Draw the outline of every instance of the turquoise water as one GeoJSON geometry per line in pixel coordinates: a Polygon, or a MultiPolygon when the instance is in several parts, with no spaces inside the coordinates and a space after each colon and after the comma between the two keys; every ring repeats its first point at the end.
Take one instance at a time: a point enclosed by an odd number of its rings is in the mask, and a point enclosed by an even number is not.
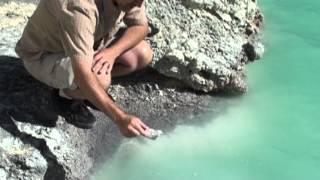
{"type": "MultiPolygon", "coordinates": [[[[213,120],[204,127],[186,126],[180,126],[173,132],[155,141],[142,142],[138,140],[134,140],[123,143],[119,150],[98,173],[94,179],[99,180],[184,180],[283,180],[320,179],[320,98],[319,94],[320,84],[320,58],[320,19],[320,1],[316,0],[303,1],[299,0],[264,0],[259,2],[266,18],[265,41],[267,52],[262,60],[249,66],[248,73],[250,88],[249,93],[234,102],[232,106],[228,108],[226,113],[213,120]]],[[[202,118],[211,118],[209,113],[202,118]]]]}

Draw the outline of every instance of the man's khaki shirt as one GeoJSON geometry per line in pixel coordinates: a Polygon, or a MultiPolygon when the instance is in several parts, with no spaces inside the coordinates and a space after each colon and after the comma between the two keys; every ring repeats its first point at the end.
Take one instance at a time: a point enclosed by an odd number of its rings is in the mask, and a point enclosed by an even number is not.
{"type": "Polygon", "coordinates": [[[39,60],[44,53],[64,53],[72,59],[77,59],[92,60],[94,54],[95,46],[103,41],[105,42],[111,39],[118,30],[122,20],[127,26],[136,25],[147,25],[147,19],[144,4],[140,7],[135,7],[125,12],[113,4],[112,0],[41,0],[34,13],[29,20],[25,28],[22,36],[16,46],[16,53],[24,60],[30,61],[39,60]]]}

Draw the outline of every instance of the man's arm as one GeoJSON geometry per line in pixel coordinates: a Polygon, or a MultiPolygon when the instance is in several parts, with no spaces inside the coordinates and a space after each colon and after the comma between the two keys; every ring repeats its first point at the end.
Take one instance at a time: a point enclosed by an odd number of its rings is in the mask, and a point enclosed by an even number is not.
{"type": "Polygon", "coordinates": [[[72,61],[72,64],[75,76],[75,80],[80,89],[83,94],[89,101],[95,105],[103,112],[111,118],[119,128],[122,133],[127,136],[142,135],[146,135],[146,130],[149,128],[138,118],[128,114],[121,110],[109,97],[104,90],[100,85],[96,77],[91,70],[91,61],[84,60],[80,59],[76,59],[72,61]]]}
{"type": "Polygon", "coordinates": [[[116,52],[116,53],[118,56],[127,50],[132,48],[135,46],[145,38],[148,32],[148,25],[135,25],[133,26],[129,26],[121,37],[110,47],[108,48],[112,51],[116,52]]]}
{"type": "Polygon", "coordinates": [[[75,4],[67,4],[61,7],[61,12],[59,15],[59,26],[61,30],[61,34],[60,39],[67,56],[71,58],[76,83],[81,91],[83,96],[107,115],[116,123],[123,134],[127,136],[132,136],[141,134],[144,135],[144,133],[147,128],[140,119],[126,113],[116,106],[116,105],[108,96],[105,91],[100,85],[96,76],[91,70],[92,64],[92,59],[94,55],[93,47],[94,45],[94,38],[95,28],[97,24],[96,15],[96,4],[92,1],[81,1],[81,3],[75,4]]]}

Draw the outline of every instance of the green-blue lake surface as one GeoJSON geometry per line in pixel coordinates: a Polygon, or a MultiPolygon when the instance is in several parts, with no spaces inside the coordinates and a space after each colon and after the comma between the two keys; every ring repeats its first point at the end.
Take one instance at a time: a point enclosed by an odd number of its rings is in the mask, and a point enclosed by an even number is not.
{"type": "Polygon", "coordinates": [[[262,60],[249,65],[248,69],[249,93],[239,98],[235,98],[233,104],[227,107],[227,111],[214,118],[209,114],[203,115],[203,118],[213,119],[204,126],[179,126],[171,133],[162,137],[155,141],[140,142],[135,140],[123,143],[116,154],[101,169],[93,179],[100,180],[215,180],[316,180],[320,179],[320,57],[320,0],[263,0],[259,2],[265,16],[265,22],[264,39],[266,47],[266,53],[262,60]]]}

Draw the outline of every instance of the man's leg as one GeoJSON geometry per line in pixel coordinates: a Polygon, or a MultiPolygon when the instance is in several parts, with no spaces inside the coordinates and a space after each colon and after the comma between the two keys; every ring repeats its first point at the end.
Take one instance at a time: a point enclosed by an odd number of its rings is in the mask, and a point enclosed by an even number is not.
{"type": "MultiPolygon", "coordinates": [[[[56,89],[75,89],[78,87],[74,82],[74,74],[72,69],[71,60],[70,58],[61,53],[60,54],[47,54],[42,56],[40,60],[29,62],[24,60],[24,65],[27,71],[36,79],[56,89]]],[[[52,93],[52,97],[56,105],[56,112],[65,118],[66,121],[78,127],[83,128],[91,128],[95,122],[95,118],[84,103],[83,101],[71,101],[64,98],[59,98],[55,90],[52,93]]],[[[75,99],[83,99],[81,93],[76,90],[72,97],[75,99]]]]}
{"type": "MultiPolygon", "coordinates": [[[[111,75],[109,74],[105,74],[103,73],[99,74],[95,73],[96,76],[101,86],[102,87],[106,90],[108,89],[111,83],[111,75]]],[[[64,89],[63,92],[69,97],[73,99],[77,99],[84,100],[86,99],[83,94],[79,88],[78,88],[74,90],[68,89],[64,89]]]]}
{"type": "Polygon", "coordinates": [[[147,42],[143,40],[137,45],[131,49],[125,52],[117,58],[116,62],[113,67],[112,72],[112,77],[117,77],[126,75],[138,70],[142,69],[152,62],[153,52],[150,46],[147,42]]]}
{"type": "MultiPolygon", "coordinates": [[[[152,62],[153,52],[150,46],[147,42],[143,40],[137,45],[131,49],[125,52],[121,55],[119,56],[114,65],[112,71],[112,77],[117,77],[129,74],[135,71],[142,69],[152,62]]],[[[111,83],[111,78],[110,74],[107,74],[107,75],[103,73],[99,74],[95,73],[96,76],[102,87],[107,90],[111,83]]],[[[85,99],[80,89],[72,90],[69,89],[65,89],[64,92],[66,95],[74,99],[85,99]]]]}

